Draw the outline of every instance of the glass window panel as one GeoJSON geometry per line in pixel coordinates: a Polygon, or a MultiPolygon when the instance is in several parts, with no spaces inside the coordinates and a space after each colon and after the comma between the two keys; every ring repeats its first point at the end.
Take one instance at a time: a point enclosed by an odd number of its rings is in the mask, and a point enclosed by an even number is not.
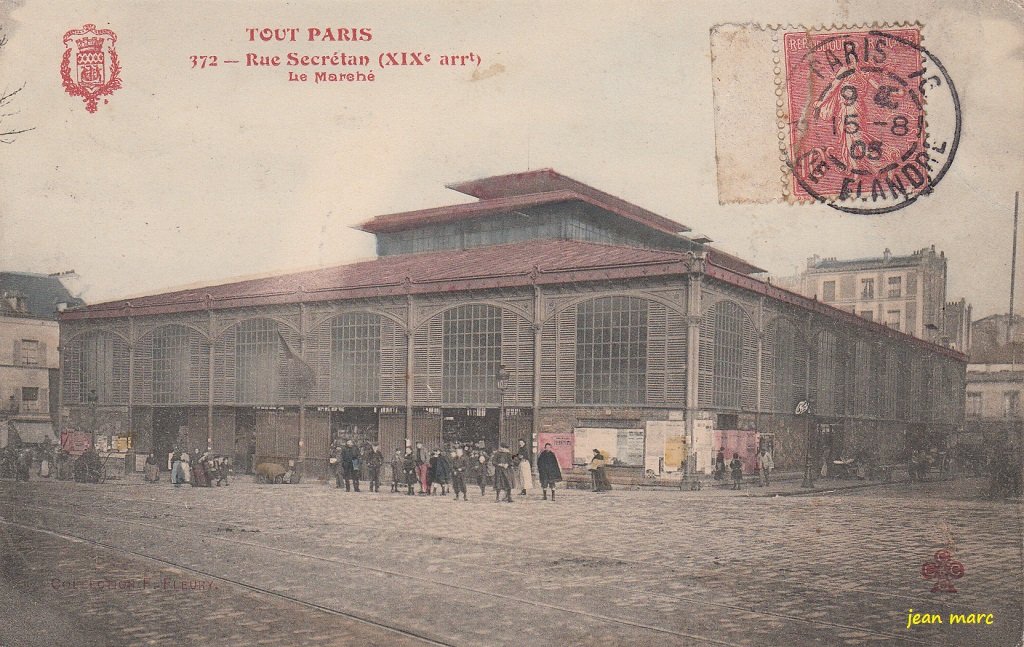
{"type": "Polygon", "coordinates": [[[577,379],[576,402],[590,404],[629,404],[642,403],[646,400],[647,302],[641,299],[629,297],[605,297],[581,303],[577,308],[577,352],[576,373],[577,379]]]}

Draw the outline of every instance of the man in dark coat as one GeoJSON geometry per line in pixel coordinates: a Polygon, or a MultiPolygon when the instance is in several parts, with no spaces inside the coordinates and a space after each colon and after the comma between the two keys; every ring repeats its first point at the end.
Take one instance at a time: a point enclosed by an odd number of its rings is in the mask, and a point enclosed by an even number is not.
{"type": "MultiPolygon", "coordinates": [[[[371,450],[364,458],[366,464],[370,490],[372,492],[379,492],[380,482],[380,471],[384,462],[383,454],[381,453],[379,445],[372,445],[371,450]]],[[[358,487],[358,479],[357,481],[357,489],[358,487]]]]}
{"type": "Polygon", "coordinates": [[[407,447],[402,465],[403,472],[407,486],[407,495],[414,496],[415,494],[414,487],[418,480],[418,464],[413,449],[407,447]]]}
{"type": "Polygon", "coordinates": [[[451,459],[452,480],[453,490],[457,502],[461,490],[464,500],[468,500],[465,479],[470,466],[468,458],[461,447],[455,450],[455,455],[451,459]]]}
{"type": "Polygon", "coordinates": [[[392,479],[391,492],[393,493],[397,493],[399,489],[399,485],[404,482],[404,475],[402,470],[403,466],[403,461],[402,452],[398,449],[396,449],[390,462],[392,479]]]}
{"type": "Polygon", "coordinates": [[[537,456],[537,466],[543,494],[543,498],[547,501],[547,490],[551,489],[551,500],[553,501],[555,497],[555,486],[557,482],[563,480],[557,458],[552,449],[551,443],[546,443],[543,451],[537,456]]]}
{"type": "Polygon", "coordinates": [[[340,462],[346,491],[350,491],[350,482],[354,487],[354,491],[359,493],[359,474],[358,474],[360,454],[359,449],[355,447],[352,440],[347,440],[341,454],[340,462]]]}
{"type": "Polygon", "coordinates": [[[494,483],[496,495],[496,502],[500,500],[501,491],[505,491],[505,502],[512,502],[511,494],[512,484],[512,477],[511,473],[512,465],[512,455],[508,447],[507,443],[501,443],[499,450],[492,455],[491,460],[495,469],[494,483]]]}

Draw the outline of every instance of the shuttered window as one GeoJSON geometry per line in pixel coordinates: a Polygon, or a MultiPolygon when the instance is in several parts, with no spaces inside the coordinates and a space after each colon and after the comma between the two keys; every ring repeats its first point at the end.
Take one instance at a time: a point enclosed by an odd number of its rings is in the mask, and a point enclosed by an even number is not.
{"type": "Polygon", "coordinates": [[[126,342],[118,336],[103,332],[88,335],[81,339],[78,371],[79,383],[79,402],[91,402],[121,404],[127,402],[127,391],[129,355],[126,342]]]}
{"type": "Polygon", "coordinates": [[[647,301],[638,298],[617,296],[600,298],[578,304],[576,327],[576,402],[583,404],[643,404],[646,399],[646,381],[648,330],[647,301]]]}

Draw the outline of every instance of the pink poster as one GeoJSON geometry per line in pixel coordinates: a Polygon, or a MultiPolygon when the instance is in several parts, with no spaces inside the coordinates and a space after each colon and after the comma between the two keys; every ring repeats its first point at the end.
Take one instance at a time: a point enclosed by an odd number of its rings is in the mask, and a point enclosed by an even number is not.
{"type": "Polygon", "coordinates": [[[545,449],[545,444],[550,443],[558,461],[559,467],[563,470],[571,470],[573,463],[574,437],[572,433],[556,433],[542,432],[538,434],[538,454],[545,449]]]}
{"type": "Polygon", "coordinates": [[[743,464],[743,474],[754,474],[757,470],[758,435],[756,431],[748,430],[715,430],[712,435],[713,441],[713,449],[715,456],[720,449],[724,448],[725,460],[727,466],[734,453],[738,454],[743,464]]]}

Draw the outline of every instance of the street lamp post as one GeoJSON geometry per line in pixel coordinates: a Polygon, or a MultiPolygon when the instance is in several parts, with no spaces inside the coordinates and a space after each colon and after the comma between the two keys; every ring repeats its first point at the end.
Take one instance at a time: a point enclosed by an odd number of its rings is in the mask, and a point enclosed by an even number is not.
{"type": "Polygon", "coordinates": [[[812,472],[811,455],[812,445],[811,422],[810,403],[806,400],[802,400],[797,405],[795,412],[797,416],[802,417],[804,421],[806,440],[805,455],[804,476],[801,488],[812,489],[814,486],[812,472]]]}
{"type": "Polygon", "coordinates": [[[497,368],[496,375],[497,386],[500,395],[499,408],[499,445],[504,437],[504,425],[505,411],[504,407],[505,395],[509,382],[510,374],[506,367],[502,364],[497,368]]]}

